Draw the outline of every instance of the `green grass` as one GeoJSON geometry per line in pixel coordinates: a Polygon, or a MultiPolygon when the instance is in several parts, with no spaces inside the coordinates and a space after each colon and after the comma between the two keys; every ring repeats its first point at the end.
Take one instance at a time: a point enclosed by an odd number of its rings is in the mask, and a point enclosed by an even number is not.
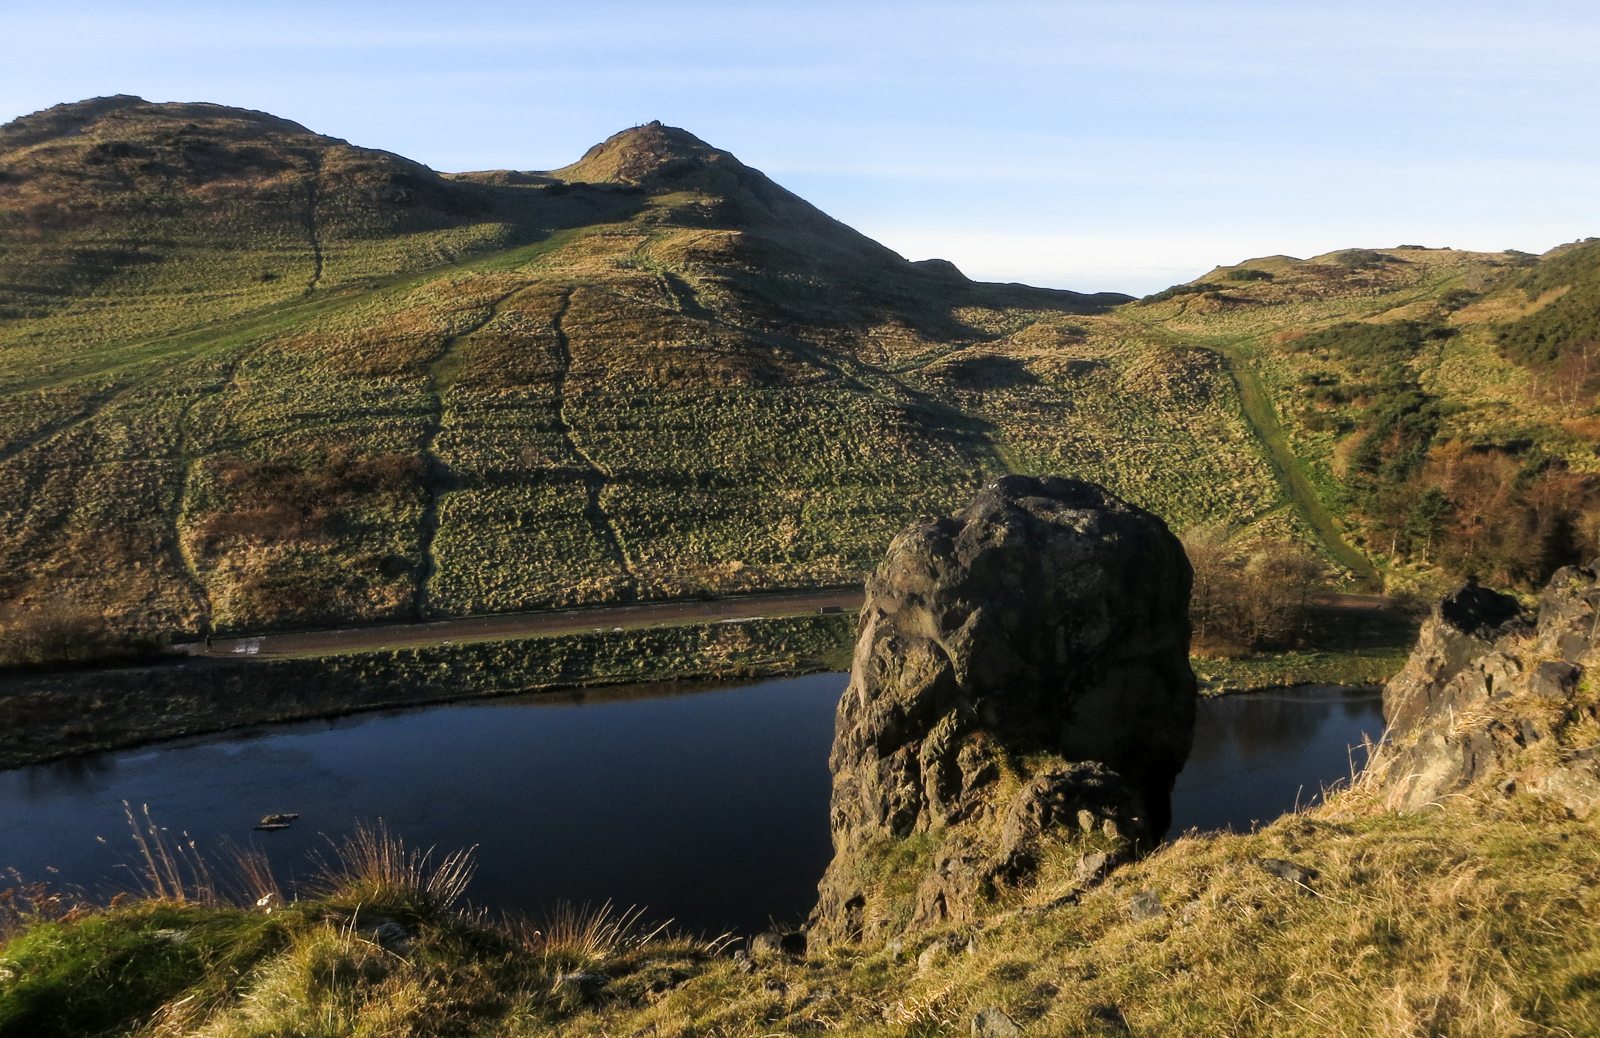
{"type": "Polygon", "coordinates": [[[1290,491],[1297,508],[1313,528],[1323,547],[1363,585],[1376,585],[1377,573],[1370,561],[1350,546],[1335,520],[1323,503],[1306,471],[1306,465],[1296,456],[1283,431],[1270,398],[1244,352],[1237,347],[1221,349],[1229,362],[1229,369],[1238,384],[1241,403],[1257,434],[1269,449],[1279,478],[1290,491]]]}
{"type": "Polygon", "coordinates": [[[153,902],[124,910],[65,922],[42,921],[4,947],[7,977],[0,984],[0,1035],[69,1038],[120,1032],[152,1016],[162,1005],[191,992],[215,998],[224,994],[229,973],[251,968],[287,943],[284,925],[272,917],[220,909],[153,902]]]}

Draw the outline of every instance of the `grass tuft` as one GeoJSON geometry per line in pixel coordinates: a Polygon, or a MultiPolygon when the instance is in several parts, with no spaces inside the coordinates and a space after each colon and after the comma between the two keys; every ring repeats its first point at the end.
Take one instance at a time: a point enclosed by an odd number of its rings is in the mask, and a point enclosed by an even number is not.
{"type": "Polygon", "coordinates": [[[464,893],[476,869],[474,847],[449,853],[437,864],[433,863],[434,848],[421,849],[407,846],[403,838],[391,834],[382,819],[373,824],[358,825],[353,833],[331,842],[333,862],[325,862],[316,881],[329,903],[405,908],[419,915],[436,918],[448,913],[464,893]]]}

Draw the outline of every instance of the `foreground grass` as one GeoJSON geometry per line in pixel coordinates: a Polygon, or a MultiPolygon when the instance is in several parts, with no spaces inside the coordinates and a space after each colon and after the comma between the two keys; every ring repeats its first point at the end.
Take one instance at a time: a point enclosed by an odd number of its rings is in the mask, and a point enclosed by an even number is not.
{"type": "Polygon", "coordinates": [[[1461,803],[1416,815],[1375,814],[1348,794],[1311,813],[1287,816],[1253,835],[1185,835],[1067,904],[1073,861],[1047,859],[1038,886],[1005,899],[981,922],[918,933],[894,948],[813,948],[807,958],[757,951],[752,960],[720,953],[718,943],[671,937],[568,912],[566,928],[506,924],[457,910],[412,851],[386,857],[414,865],[406,875],[346,865],[321,894],[273,911],[156,900],[28,922],[0,951],[0,1034],[384,1035],[770,1035],[822,1030],[882,1036],[965,1034],[978,1011],[997,1008],[1030,1035],[1471,1035],[1593,1034],[1600,1019],[1600,843],[1595,829],[1524,803],[1461,803]],[[1281,877],[1282,861],[1306,870],[1303,882],[1281,877]]]}

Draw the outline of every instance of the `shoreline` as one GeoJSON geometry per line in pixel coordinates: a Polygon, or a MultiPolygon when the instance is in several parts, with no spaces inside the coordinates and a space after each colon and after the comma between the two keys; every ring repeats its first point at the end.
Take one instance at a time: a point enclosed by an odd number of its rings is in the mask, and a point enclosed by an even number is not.
{"type": "Polygon", "coordinates": [[[0,771],[260,725],[322,719],[382,710],[643,683],[741,680],[788,676],[842,669],[853,641],[855,614],[830,614],[537,637],[328,656],[247,660],[207,658],[151,667],[10,676],[0,681],[0,771]]]}
{"type": "MultiPolygon", "coordinates": [[[[9,744],[18,741],[10,734],[0,737],[0,772],[82,758],[181,740],[223,735],[265,726],[334,719],[393,710],[416,710],[476,701],[532,697],[582,696],[592,691],[646,685],[693,685],[661,695],[692,694],[746,682],[823,673],[847,673],[830,660],[808,660],[681,671],[646,677],[600,675],[585,679],[555,681],[479,691],[457,691],[436,696],[399,695],[387,698],[299,705],[283,709],[245,710],[226,717],[211,713],[197,713],[135,728],[127,727],[75,740],[69,745],[29,749],[9,744]]],[[[1210,699],[1319,686],[1381,690],[1382,683],[1349,683],[1318,681],[1298,681],[1247,687],[1201,688],[1199,698],[1210,699]]],[[[232,661],[224,661],[218,669],[240,667],[232,661]]],[[[0,714],[6,703],[0,697],[0,714]]]]}

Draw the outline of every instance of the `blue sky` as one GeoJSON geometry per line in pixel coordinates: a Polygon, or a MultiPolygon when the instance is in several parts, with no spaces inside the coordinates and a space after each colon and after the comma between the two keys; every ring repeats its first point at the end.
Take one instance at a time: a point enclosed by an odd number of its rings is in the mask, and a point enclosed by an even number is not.
{"type": "Polygon", "coordinates": [[[397,151],[442,170],[558,167],[620,128],[658,118],[726,148],[836,216],[910,257],[945,256],[977,278],[1143,293],[1250,256],[1401,244],[1537,251],[1600,232],[1600,4],[1567,2],[1276,2],[838,3],[506,2],[58,3],[6,0],[0,49],[0,120],[80,98],[123,91],[155,100],[203,100],[270,111],[355,143],[397,151]]]}

